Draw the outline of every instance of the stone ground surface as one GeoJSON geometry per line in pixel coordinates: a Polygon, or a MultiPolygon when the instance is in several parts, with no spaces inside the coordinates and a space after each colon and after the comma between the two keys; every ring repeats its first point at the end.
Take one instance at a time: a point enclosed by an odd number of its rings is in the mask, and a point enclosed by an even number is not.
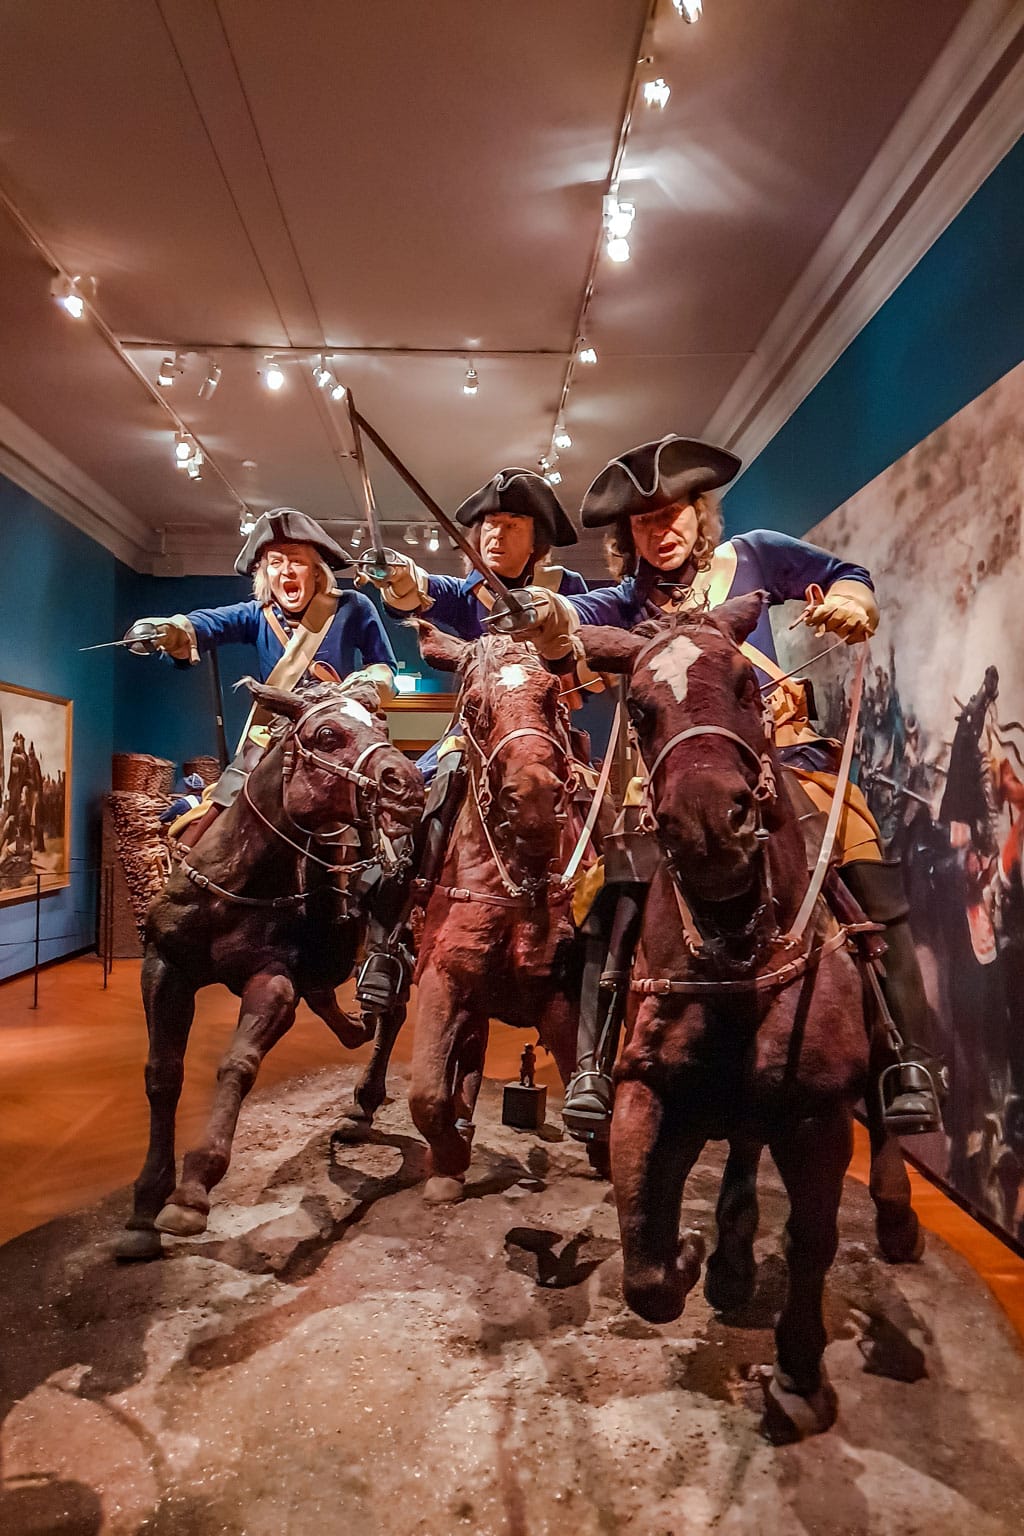
{"type": "MultiPolygon", "coordinates": [[[[233,1167],[217,1194],[209,1233],[203,1239],[165,1240],[165,1259],[147,1266],[117,1267],[110,1249],[128,1207],[128,1191],[0,1247],[0,1531],[205,1536],[443,1536],[463,1531],[495,1536],[679,1536],[708,1531],[785,1536],[992,1536],[1024,1530],[1024,1357],[997,1307],[965,1264],[933,1238],[920,1266],[893,1270],[875,1257],[869,1200],[859,1185],[847,1185],[840,1253],[828,1287],[829,1370],[840,1397],[840,1421],[829,1434],[796,1447],[773,1448],[760,1437],[757,1368],[773,1359],[772,1325],[785,1277],[779,1248],[786,1204],[774,1172],[763,1169],[759,1291],[744,1313],[716,1318],[697,1291],[676,1324],[652,1328],[623,1307],[616,1219],[607,1186],[590,1177],[581,1148],[501,1128],[499,1089],[484,1087],[467,1201],[458,1207],[427,1208],[419,1195],[425,1156],[400,1097],[383,1109],[373,1145],[331,1147],[330,1136],[354,1074],[334,1068],[255,1097],[244,1110],[233,1167]]],[[[685,1219],[711,1233],[720,1158],[709,1152],[689,1182],[685,1219]]]]}

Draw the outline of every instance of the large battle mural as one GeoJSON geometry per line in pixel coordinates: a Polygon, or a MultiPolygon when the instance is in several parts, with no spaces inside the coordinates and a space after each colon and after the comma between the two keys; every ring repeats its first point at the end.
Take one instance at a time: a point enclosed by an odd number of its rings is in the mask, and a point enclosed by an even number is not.
{"type": "MultiPolygon", "coordinates": [[[[867,662],[859,744],[859,776],[891,854],[902,858],[912,909],[911,920],[931,1006],[931,1039],[921,1042],[943,1060],[948,1077],[944,1136],[916,1138],[911,1148],[975,1207],[1024,1241],[1024,893],[1020,877],[1024,795],[1024,554],[1021,543],[1024,490],[1024,368],[1021,364],[809,532],[812,542],[866,564],[874,575],[882,616],[867,662]]],[[[853,671],[842,652],[811,668],[820,720],[836,735],[853,671]]],[[[788,642],[792,663],[801,655],[780,625],[780,643],[788,642]]]]}

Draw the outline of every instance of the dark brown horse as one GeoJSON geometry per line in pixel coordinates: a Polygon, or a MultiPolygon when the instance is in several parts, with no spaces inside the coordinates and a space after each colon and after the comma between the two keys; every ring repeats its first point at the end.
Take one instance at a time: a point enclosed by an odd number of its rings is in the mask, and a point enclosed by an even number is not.
{"type": "MultiPolygon", "coordinates": [[[[352,973],[365,923],[365,892],[376,871],[392,862],[395,841],[410,831],[422,810],[423,784],[415,767],[389,743],[373,687],[326,685],[300,695],[249,682],[256,699],[288,724],[252,772],[240,796],[189,851],[148,913],[142,982],[150,1044],[145,1078],[151,1113],[149,1152],[135,1187],[134,1209],[117,1251],[122,1259],[158,1257],[161,1231],[187,1236],[206,1229],[210,1191],[227,1170],[238,1114],[265,1055],[290,1027],[302,998],[349,1049],[365,1042],[368,1031],[338,1007],[334,989],[352,973]],[[174,1124],[196,991],[219,981],[242,999],[237,1030],[219,1069],[216,1094],[203,1141],[185,1154],[180,1183],[175,1180],[174,1124]]],[[[405,1008],[376,1021],[375,1055],[357,1092],[358,1111],[367,1123],[383,1098],[387,1060],[405,1008]]]]}
{"type": "MultiPolygon", "coordinates": [[[[790,1199],[787,1233],[788,1295],[776,1329],[777,1363],[766,1393],[766,1431],[775,1439],[795,1438],[829,1428],[837,1407],[823,1370],[823,1284],[837,1248],[837,1213],[852,1146],[852,1111],[868,1080],[869,1046],[862,981],[845,936],[820,898],[798,943],[789,935],[809,884],[804,845],[766,728],[757,676],[737,647],[758,622],[763,594],[755,593],[649,635],[586,627],[579,632],[593,667],[630,674],[629,708],[650,778],[650,804],[664,858],[650,890],[633,976],[629,1036],[618,1068],[610,1157],[623,1243],[625,1297],[631,1307],[651,1322],[676,1318],[701,1271],[703,1245],[697,1235],[678,1231],[684,1183],[707,1139],[727,1139],[730,1153],[718,1208],[718,1245],[709,1262],[705,1288],[712,1305],[725,1309],[749,1300],[755,1285],[756,1169],[762,1147],[768,1145],[790,1199]]],[[[903,1211],[907,1258],[917,1244],[917,1223],[907,1201],[903,1211]]]]}
{"type": "Polygon", "coordinates": [[[420,623],[420,649],[428,664],[461,674],[460,733],[465,737],[469,788],[451,838],[440,878],[427,903],[416,978],[419,988],[410,1102],[413,1121],[430,1146],[431,1170],[424,1197],[433,1203],[460,1199],[471,1156],[472,1116],[481,1082],[490,1018],[537,1031],[566,1082],[574,1066],[578,1008],[563,980],[572,942],[568,886],[559,882],[573,844],[571,808],[574,779],[566,717],[558,701],[559,684],[528,647],[498,634],[472,643],[458,640],[420,623]]]}

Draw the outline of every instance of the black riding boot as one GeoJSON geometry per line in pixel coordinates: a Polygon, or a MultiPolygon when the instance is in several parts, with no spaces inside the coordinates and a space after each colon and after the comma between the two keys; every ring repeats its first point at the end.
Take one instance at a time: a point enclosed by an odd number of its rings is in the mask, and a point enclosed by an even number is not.
{"type": "Polygon", "coordinates": [[[648,886],[632,883],[603,887],[581,930],[586,942],[577,1045],[577,1067],[566,1090],[562,1117],[569,1134],[582,1141],[608,1139],[613,1101],[612,1075],[625,1010],[632,958],[638,938],[648,886]]]}
{"type": "Polygon", "coordinates": [[[371,897],[371,914],[367,937],[367,953],[356,982],[356,999],[364,1008],[378,1013],[387,1012],[407,1002],[414,961],[407,925],[415,900],[436,882],[442,868],[449,837],[462,802],[465,778],[461,754],[451,751],[440,759],[438,770],[428,792],[423,814],[414,836],[411,864],[403,874],[383,880],[371,897]]]}
{"type": "Polygon", "coordinates": [[[840,867],[839,874],[870,921],[883,924],[886,949],[882,990],[889,1017],[890,1063],[883,1071],[878,1086],[886,1128],[898,1135],[928,1133],[941,1129],[941,1113],[936,1078],[921,1059],[922,1051],[914,1039],[930,1032],[929,1010],[908,920],[909,905],[904,892],[900,862],[854,861],[840,867]]]}

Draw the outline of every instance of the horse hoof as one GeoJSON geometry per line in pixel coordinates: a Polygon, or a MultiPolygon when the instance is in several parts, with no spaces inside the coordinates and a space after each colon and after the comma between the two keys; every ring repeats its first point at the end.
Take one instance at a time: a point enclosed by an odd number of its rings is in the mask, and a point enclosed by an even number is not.
{"type": "Polygon", "coordinates": [[[423,1196],[425,1202],[431,1204],[455,1203],[463,1199],[465,1193],[463,1180],[457,1177],[435,1176],[428,1179],[424,1187],[423,1196]]]}
{"type": "Polygon", "coordinates": [[[885,1261],[891,1264],[907,1264],[919,1262],[924,1252],[925,1246],[925,1235],[916,1215],[912,1213],[912,1220],[895,1227],[883,1228],[880,1223],[876,1232],[879,1249],[885,1261]]]}
{"type": "Polygon", "coordinates": [[[756,1266],[733,1267],[712,1254],[705,1273],[704,1295],[711,1308],[718,1313],[728,1313],[739,1309],[749,1304],[756,1290],[756,1266]]]}
{"type": "Polygon", "coordinates": [[[206,1213],[191,1207],[169,1203],[163,1207],[154,1224],[158,1231],[181,1237],[196,1236],[206,1231],[208,1218],[206,1213]]]}
{"type": "Polygon", "coordinates": [[[678,1264],[684,1297],[693,1287],[699,1278],[706,1252],[706,1245],[702,1234],[694,1229],[684,1229],[681,1235],[681,1243],[678,1264]]]}
{"type": "Polygon", "coordinates": [[[118,1262],[135,1262],[148,1261],[162,1256],[163,1249],[160,1234],[155,1228],[126,1229],[120,1236],[113,1251],[118,1262]]]}
{"type": "Polygon", "coordinates": [[[371,1117],[348,1113],[331,1134],[331,1142],[350,1144],[366,1142],[372,1133],[372,1121],[371,1117]]]}
{"type": "Polygon", "coordinates": [[[820,1386],[813,1392],[805,1396],[788,1388],[779,1377],[777,1371],[773,1371],[767,1381],[762,1383],[765,1397],[765,1409],[761,1431],[770,1442],[777,1445],[794,1443],[825,1432],[835,1423],[838,1411],[837,1395],[823,1372],[820,1386]]]}

